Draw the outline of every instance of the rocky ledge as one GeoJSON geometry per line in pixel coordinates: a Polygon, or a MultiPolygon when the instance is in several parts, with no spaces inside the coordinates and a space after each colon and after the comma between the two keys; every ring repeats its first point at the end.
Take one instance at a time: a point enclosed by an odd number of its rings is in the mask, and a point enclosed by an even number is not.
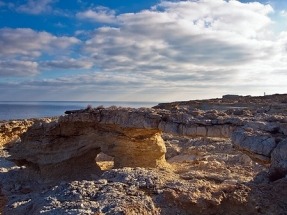
{"type": "Polygon", "coordinates": [[[270,177],[274,180],[284,177],[287,173],[287,117],[279,114],[275,115],[262,114],[252,120],[247,121],[244,125],[238,128],[233,132],[232,137],[233,144],[240,150],[245,153],[249,155],[251,158],[260,163],[270,165],[270,177]]]}
{"type": "Polygon", "coordinates": [[[56,119],[17,123],[7,122],[1,125],[2,144],[7,148],[1,154],[0,182],[4,196],[5,214],[174,214],[285,214],[287,206],[286,177],[287,169],[287,115],[284,111],[285,103],[280,103],[282,97],[276,95],[276,108],[267,109],[261,106],[263,99],[250,100],[253,108],[225,108],[224,104],[219,110],[201,110],[191,104],[177,105],[167,109],[147,108],[136,109],[115,107],[105,108],[101,107],[70,111],[56,119]],[[13,125],[19,128],[19,123],[24,126],[19,129],[13,129],[13,125]]]}
{"type": "Polygon", "coordinates": [[[194,109],[181,108],[176,111],[144,108],[139,109],[127,108],[113,108],[100,108],[72,111],[53,122],[41,122],[35,123],[21,137],[21,142],[13,145],[9,151],[11,155],[10,159],[20,165],[25,165],[40,171],[44,177],[52,177],[61,175],[68,176],[77,175],[80,170],[84,176],[84,169],[88,172],[92,170],[100,174],[100,168],[93,161],[98,154],[102,152],[114,158],[115,168],[130,167],[166,167],[165,156],[166,150],[164,142],[161,136],[162,132],[180,136],[231,138],[234,145],[255,160],[264,164],[271,164],[272,171],[286,172],[286,129],[287,117],[279,114],[270,114],[246,111],[238,112],[230,110],[224,112],[215,110],[205,111],[194,109]]]}
{"type": "Polygon", "coordinates": [[[33,123],[33,121],[29,120],[24,120],[20,121],[13,121],[3,122],[5,121],[0,122],[0,146],[3,146],[7,144],[12,144],[18,141],[20,141],[20,135],[24,133],[33,123]]]}
{"type": "Polygon", "coordinates": [[[163,167],[167,165],[165,161],[165,154],[166,150],[164,142],[161,136],[162,132],[183,136],[202,137],[229,137],[234,128],[242,125],[243,121],[240,117],[230,116],[222,112],[214,111],[207,112],[196,110],[190,112],[185,110],[174,112],[166,110],[159,110],[144,108],[139,109],[125,108],[113,108],[99,108],[86,110],[70,111],[68,115],[61,116],[58,120],[50,122],[38,122],[33,124],[21,137],[21,142],[13,145],[9,150],[11,155],[10,159],[20,165],[24,165],[38,171],[46,178],[51,178],[61,176],[66,177],[79,176],[79,171],[83,177],[85,170],[88,172],[94,171],[100,174],[100,168],[95,165],[94,159],[101,152],[114,157],[114,165],[116,168],[129,167],[163,167]]]}

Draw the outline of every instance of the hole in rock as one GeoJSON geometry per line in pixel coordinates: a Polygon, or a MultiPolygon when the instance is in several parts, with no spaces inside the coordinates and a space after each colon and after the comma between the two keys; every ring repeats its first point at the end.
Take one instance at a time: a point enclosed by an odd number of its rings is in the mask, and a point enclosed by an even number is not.
{"type": "Polygon", "coordinates": [[[95,159],[95,160],[97,164],[100,168],[102,170],[108,170],[113,168],[114,166],[114,157],[108,155],[102,152],[100,153],[99,153],[95,159]]]}

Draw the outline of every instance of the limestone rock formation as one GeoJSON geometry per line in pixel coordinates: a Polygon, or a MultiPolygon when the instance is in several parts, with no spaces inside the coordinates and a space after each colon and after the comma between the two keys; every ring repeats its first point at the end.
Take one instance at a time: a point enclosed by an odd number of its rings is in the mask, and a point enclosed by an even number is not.
{"type": "Polygon", "coordinates": [[[24,120],[22,121],[12,121],[4,122],[0,123],[0,146],[3,146],[7,144],[12,144],[20,140],[20,138],[19,136],[27,130],[33,123],[33,121],[29,120],[24,120]]]}
{"type": "Polygon", "coordinates": [[[233,144],[240,150],[249,155],[253,159],[260,163],[270,165],[270,177],[274,180],[284,177],[287,173],[287,148],[286,144],[287,139],[285,131],[287,118],[286,116],[281,114],[275,115],[261,114],[256,117],[248,120],[244,124],[246,125],[239,127],[233,132],[232,137],[233,144]]]}
{"type": "Polygon", "coordinates": [[[268,134],[260,132],[250,132],[246,131],[243,129],[238,129],[233,133],[232,138],[234,145],[244,152],[249,153],[253,159],[254,159],[259,162],[266,163],[270,163],[271,152],[273,151],[276,146],[275,138],[268,134]]]}
{"type": "Polygon", "coordinates": [[[287,95],[275,95],[273,105],[271,97],[257,98],[237,96],[211,100],[207,102],[195,101],[165,105],[166,109],[139,108],[139,109],[111,107],[69,111],[57,120],[48,122],[37,121],[21,137],[21,141],[14,142],[9,148],[10,160],[15,161],[18,166],[6,159],[7,151],[0,150],[0,186],[5,205],[4,214],[10,215],[25,214],[166,214],[220,214],[224,215],[247,214],[285,214],[287,206],[286,174],[287,170],[287,125],[286,103],[283,102],[287,95]],[[114,168],[103,171],[96,165],[95,158],[101,153],[99,161],[107,158],[114,162],[114,168]],[[172,167],[154,169],[153,167],[172,167]]]}
{"type": "Polygon", "coordinates": [[[284,177],[286,174],[287,176],[287,139],[286,139],[282,141],[278,143],[278,144],[271,154],[271,165],[270,172],[272,178],[273,176],[273,180],[275,180],[284,177]]]}
{"type": "Polygon", "coordinates": [[[161,131],[178,135],[190,136],[215,137],[229,137],[236,126],[242,125],[243,120],[235,116],[228,116],[224,113],[216,111],[209,111],[196,114],[184,109],[180,111],[174,112],[166,110],[159,110],[144,108],[139,109],[125,108],[112,108],[102,108],[74,111],[70,111],[68,115],[62,116],[56,121],[48,122],[39,121],[29,128],[27,132],[21,136],[21,142],[17,143],[10,149],[11,159],[20,165],[24,165],[33,168],[38,171],[45,177],[55,177],[78,176],[79,169],[85,176],[84,172],[100,172],[99,168],[94,161],[95,157],[101,152],[114,157],[114,167],[160,167],[166,165],[165,158],[166,149],[161,136],[161,131]]]}
{"type": "Polygon", "coordinates": [[[22,142],[15,145],[10,149],[11,159],[20,165],[25,165],[39,171],[42,176],[46,178],[84,177],[88,173],[93,173],[97,174],[100,170],[95,162],[96,155],[101,152],[114,157],[115,168],[127,166],[132,167],[140,166],[143,167],[159,167],[165,165],[165,146],[158,129],[145,129],[144,126],[151,127],[148,123],[143,124],[144,120],[132,121],[128,118],[134,116],[127,111],[122,113],[115,111],[108,113],[102,112],[102,115],[99,111],[94,113],[83,113],[73,114],[61,117],[56,121],[49,123],[39,122],[30,127],[26,133],[21,136],[22,142]],[[133,122],[133,125],[127,122],[133,122]]]}
{"type": "Polygon", "coordinates": [[[226,138],[231,137],[235,146],[247,154],[253,159],[264,164],[271,164],[272,169],[283,168],[285,161],[284,153],[281,153],[282,144],[277,144],[285,139],[286,125],[287,119],[284,115],[259,113],[254,115],[247,111],[239,115],[231,111],[224,112],[215,110],[201,111],[196,109],[180,108],[175,111],[171,110],[160,110],[145,108],[139,109],[110,107],[85,110],[71,111],[69,115],[62,116],[56,121],[48,122],[37,122],[21,137],[22,141],[12,147],[10,151],[12,160],[21,165],[32,167],[46,177],[54,177],[77,176],[80,169],[88,173],[92,171],[100,173],[100,169],[94,162],[95,157],[101,152],[114,157],[114,167],[156,167],[165,166],[165,145],[161,136],[161,132],[182,136],[199,137],[213,137],[226,138]],[[277,145],[280,147],[272,154],[277,145]]]}
{"type": "Polygon", "coordinates": [[[247,113],[251,114],[258,113],[267,113],[271,114],[280,112],[287,115],[287,94],[273,94],[275,95],[258,96],[252,97],[254,96],[229,96],[221,98],[201,100],[179,101],[180,102],[162,103],[157,105],[153,108],[159,109],[174,110],[185,107],[190,108],[195,108],[203,110],[213,110],[211,109],[220,110],[226,110],[235,114],[233,115],[243,115],[247,113]]]}
{"type": "Polygon", "coordinates": [[[184,155],[192,157],[196,156],[194,161],[175,161],[171,164],[176,168],[174,172],[166,169],[132,168],[113,169],[105,172],[98,178],[87,180],[60,181],[46,184],[41,181],[37,182],[29,173],[26,168],[20,168],[4,173],[7,177],[3,178],[3,173],[0,174],[0,181],[3,185],[3,190],[7,197],[4,213],[8,215],[59,214],[81,214],[85,215],[96,214],[159,214],[166,215],[181,214],[185,215],[194,214],[208,215],[213,214],[229,215],[248,214],[284,214],[287,203],[286,179],[281,179],[271,183],[255,182],[251,181],[262,168],[254,162],[246,162],[243,154],[233,149],[230,140],[226,139],[177,137],[169,134],[164,134],[163,138],[170,146],[169,150],[174,147],[179,147],[178,156],[184,155]]]}

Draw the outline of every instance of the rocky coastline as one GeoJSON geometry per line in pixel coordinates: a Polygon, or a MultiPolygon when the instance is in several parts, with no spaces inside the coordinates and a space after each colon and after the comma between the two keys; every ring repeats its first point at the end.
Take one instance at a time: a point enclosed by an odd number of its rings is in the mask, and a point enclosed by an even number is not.
{"type": "Polygon", "coordinates": [[[152,108],[128,108],[114,107],[106,108],[102,107],[71,111],[57,118],[53,118],[0,122],[1,163],[0,174],[1,197],[2,214],[148,214],[287,214],[287,94],[260,97],[241,96],[225,96],[221,99],[201,100],[160,104],[152,108]]]}

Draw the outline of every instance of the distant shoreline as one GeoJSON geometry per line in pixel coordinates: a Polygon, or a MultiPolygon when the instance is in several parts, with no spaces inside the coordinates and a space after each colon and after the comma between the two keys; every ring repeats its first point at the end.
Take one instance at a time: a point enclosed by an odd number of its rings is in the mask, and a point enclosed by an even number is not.
{"type": "Polygon", "coordinates": [[[6,102],[0,101],[0,121],[8,120],[27,119],[34,118],[53,117],[63,115],[66,110],[82,109],[87,107],[89,104],[93,107],[103,106],[106,107],[113,106],[132,107],[136,108],[141,107],[150,107],[154,106],[158,104],[157,102],[96,102],[85,101],[79,102],[75,102],[71,101],[65,102],[58,101],[54,102],[45,101],[41,102],[12,102],[6,102]]]}

